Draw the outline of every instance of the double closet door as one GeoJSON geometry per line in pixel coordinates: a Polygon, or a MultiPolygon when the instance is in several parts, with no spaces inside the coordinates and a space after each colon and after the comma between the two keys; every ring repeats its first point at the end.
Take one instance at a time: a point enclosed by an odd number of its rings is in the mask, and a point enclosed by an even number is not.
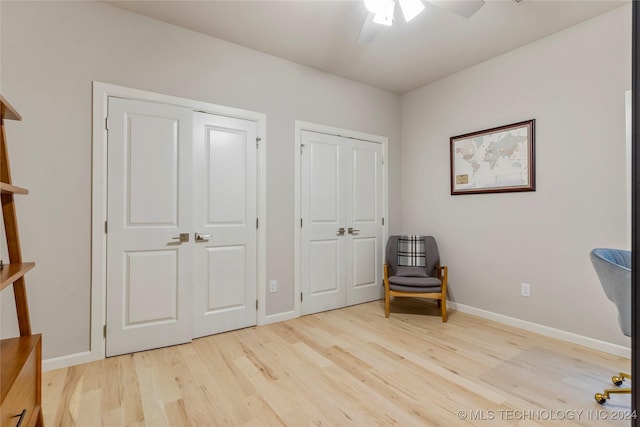
{"type": "Polygon", "coordinates": [[[303,131],[301,137],[302,144],[301,227],[301,314],[315,313],[379,299],[382,294],[383,220],[382,173],[383,151],[382,144],[332,135],[303,131]]]}
{"type": "Polygon", "coordinates": [[[256,266],[257,256],[256,209],[257,183],[256,122],[201,113],[185,107],[109,97],[108,137],[107,222],[107,266],[106,355],[110,356],[187,342],[195,337],[256,325],[256,266]]]}

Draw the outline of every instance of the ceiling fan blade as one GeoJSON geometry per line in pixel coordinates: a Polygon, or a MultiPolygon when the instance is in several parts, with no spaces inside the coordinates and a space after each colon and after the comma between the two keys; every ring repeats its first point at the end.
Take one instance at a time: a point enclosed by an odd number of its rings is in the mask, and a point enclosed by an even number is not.
{"type": "Polygon", "coordinates": [[[374,15],[373,13],[369,13],[362,25],[357,41],[357,45],[361,45],[369,43],[375,38],[378,33],[380,26],[373,22],[374,15]]]}
{"type": "Polygon", "coordinates": [[[485,0],[428,0],[430,3],[449,11],[453,13],[464,17],[469,18],[473,15],[485,4],[485,0]]]}

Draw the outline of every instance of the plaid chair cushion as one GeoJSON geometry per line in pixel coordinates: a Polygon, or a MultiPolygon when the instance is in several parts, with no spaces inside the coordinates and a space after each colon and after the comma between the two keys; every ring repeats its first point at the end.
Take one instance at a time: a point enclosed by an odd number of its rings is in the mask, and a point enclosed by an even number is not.
{"type": "Polygon", "coordinates": [[[405,235],[401,236],[398,236],[397,249],[398,260],[397,265],[399,266],[414,267],[426,267],[426,251],[425,247],[424,236],[414,235],[405,235]]]}

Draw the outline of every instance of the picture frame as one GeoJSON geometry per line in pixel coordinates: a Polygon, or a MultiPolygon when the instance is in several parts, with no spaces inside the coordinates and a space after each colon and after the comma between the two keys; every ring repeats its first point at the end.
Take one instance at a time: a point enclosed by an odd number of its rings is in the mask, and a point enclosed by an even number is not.
{"type": "Polygon", "coordinates": [[[450,169],[451,195],[535,191],[535,119],[520,122],[457,136],[450,137],[450,169]]]}

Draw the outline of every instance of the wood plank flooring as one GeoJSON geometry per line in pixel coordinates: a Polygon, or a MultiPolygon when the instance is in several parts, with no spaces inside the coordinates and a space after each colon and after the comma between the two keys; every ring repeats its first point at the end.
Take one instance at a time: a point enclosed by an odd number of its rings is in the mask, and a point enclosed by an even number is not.
{"type": "Polygon", "coordinates": [[[452,310],[448,323],[443,324],[433,303],[405,298],[394,301],[390,319],[384,319],[382,300],[260,327],[255,327],[198,339],[189,344],[120,356],[43,374],[43,401],[45,425],[52,426],[280,426],[338,426],[571,425],[630,426],[630,395],[614,395],[603,407],[594,401],[593,393],[611,385],[610,377],[620,371],[630,372],[630,360],[542,336],[452,310]]]}

